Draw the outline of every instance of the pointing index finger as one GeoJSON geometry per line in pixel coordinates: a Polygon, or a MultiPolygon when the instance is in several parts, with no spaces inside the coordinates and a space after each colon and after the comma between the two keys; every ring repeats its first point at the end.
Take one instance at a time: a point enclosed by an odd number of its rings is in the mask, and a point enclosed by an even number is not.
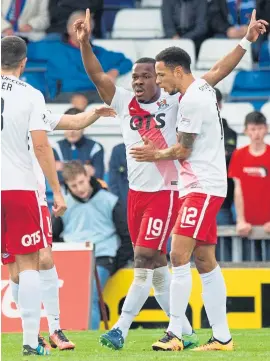
{"type": "Polygon", "coordinates": [[[88,25],[90,21],[90,11],[88,7],[86,10],[86,16],[85,21],[88,25]]]}
{"type": "Polygon", "coordinates": [[[256,9],[253,9],[252,13],[251,20],[256,21],[256,9]]]}

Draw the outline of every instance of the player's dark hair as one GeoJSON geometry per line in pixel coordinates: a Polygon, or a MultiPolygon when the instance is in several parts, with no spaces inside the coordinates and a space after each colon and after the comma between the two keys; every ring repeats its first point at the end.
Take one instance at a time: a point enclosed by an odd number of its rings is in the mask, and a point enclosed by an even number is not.
{"type": "Polygon", "coordinates": [[[87,175],[86,169],[85,169],[83,164],[78,160],[72,160],[74,161],[69,161],[71,162],[64,163],[63,168],[62,175],[64,179],[65,183],[66,182],[70,181],[76,178],[76,176],[80,175],[81,174],[87,175]]]}
{"type": "Polygon", "coordinates": [[[63,114],[73,115],[75,115],[81,113],[83,112],[79,109],[74,107],[70,108],[63,114]]]}
{"type": "Polygon", "coordinates": [[[214,89],[216,93],[217,102],[220,103],[222,102],[223,97],[221,92],[218,88],[214,88],[214,89]]]}
{"type": "Polygon", "coordinates": [[[136,64],[153,64],[155,67],[156,60],[154,58],[146,57],[141,57],[143,58],[139,58],[135,63],[136,64]]]}
{"type": "Polygon", "coordinates": [[[21,61],[26,58],[27,52],[27,48],[26,43],[22,38],[15,36],[8,36],[1,39],[1,68],[6,70],[11,69],[17,69],[19,66],[21,61]]]}
{"type": "Polygon", "coordinates": [[[259,111],[255,111],[248,114],[247,115],[245,119],[245,126],[246,128],[249,124],[262,125],[266,125],[267,123],[266,117],[260,112],[259,111]]]}
{"type": "Polygon", "coordinates": [[[170,47],[165,49],[158,54],[157,55],[155,59],[160,62],[164,62],[166,66],[171,68],[173,69],[178,66],[181,66],[187,74],[191,73],[191,59],[188,53],[184,50],[178,47],[170,47]]]}

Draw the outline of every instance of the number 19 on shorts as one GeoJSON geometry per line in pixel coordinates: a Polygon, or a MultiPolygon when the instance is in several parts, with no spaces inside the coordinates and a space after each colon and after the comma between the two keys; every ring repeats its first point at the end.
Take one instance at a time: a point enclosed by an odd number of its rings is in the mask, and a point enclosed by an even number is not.
{"type": "Polygon", "coordinates": [[[148,223],[148,225],[145,239],[148,240],[155,239],[161,235],[163,227],[163,221],[160,219],[155,219],[152,217],[150,217],[148,223]]]}

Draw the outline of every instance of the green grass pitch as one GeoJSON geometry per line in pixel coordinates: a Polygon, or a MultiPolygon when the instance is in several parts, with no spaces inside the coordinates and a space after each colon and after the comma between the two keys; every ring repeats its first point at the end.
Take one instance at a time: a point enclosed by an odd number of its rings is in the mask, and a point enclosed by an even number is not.
{"type": "MultiPolygon", "coordinates": [[[[101,346],[98,341],[101,332],[86,331],[76,332],[66,332],[72,341],[76,343],[76,349],[73,351],[64,351],[52,350],[51,356],[43,357],[37,359],[57,360],[92,361],[153,361],[177,360],[212,361],[218,360],[239,361],[265,361],[270,360],[270,329],[244,330],[233,330],[232,334],[236,345],[236,350],[232,352],[203,352],[197,353],[191,351],[175,352],[156,352],[151,350],[151,344],[162,336],[163,330],[152,330],[139,329],[135,330],[131,330],[125,345],[121,351],[113,351],[101,346]]],[[[21,350],[22,334],[2,334],[2,361],[26,361],[35,359],[35,357],[22,357],[21,350]]],[[[201,343],[205,342],[211,337],[211,330],[198,330],[201,343]]]]}

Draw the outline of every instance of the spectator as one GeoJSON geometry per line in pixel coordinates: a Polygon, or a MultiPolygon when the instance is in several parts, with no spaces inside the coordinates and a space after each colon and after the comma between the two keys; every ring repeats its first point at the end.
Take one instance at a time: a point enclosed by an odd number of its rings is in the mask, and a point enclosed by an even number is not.
{"type": "Polygon", "coordinates": [[[166,38],[178,39],[180,38],[193,40],[198,48],[201,43],[204,39],[206,35],[207,31],[207,0],[163,0],[162,9],[162,17],[164,30],[166,38]]]}
{"type": "MultiPolygon", "coordinates": [[[[104,288],[107,281],[112,273],[124,266],[132,256],[133,252],[129,235],[124,211],[117,197],[101,187],[96,178],[88,176],[82,164],[77,160],[64,164],[63,173],[64,180],[69,192],[66,197],[67,210],[63,218],[52,218],[53,236],[53,241],[75,242],[79,243],[82,242],[91,241],[95,246],[95,260],[102,288],[104,288]]],[[[98,294],[96,284],[94,284],[93,298],[92,303],[92,329],[98,329],[100,321],[99,302],[98,294]]]]}
{"type": "Polygon", "coordinates": [[[270,21],[270,9],[269,0],[244,0],[240,1],[236,0],[210,0],[209,3],[208,13],[209,25],[211,33],[215,36],[220,37],[227,37],[232,39],[237,38],[241,38],[245,36],[252,11],[255,7],[257,10],[257,18],[261,18],[270,21]]]}
{"type": "MultiPolygon", "coordinates": [[[[85,166],[86,171],[88,172],[89,176],[95,175],[96,178],[103,178],[104,174],[104,150],[101,144],[91,139],[87,138],[83,135],[83,130],[66,130],[64,134],[65,135],[65,139],[59,141],[55,144],[54,149],[54,154],[60,182],[63,184],[64,182],[61,171],[63,171],[64,163],[73,160],[80,160],[85,166]]],[[[78,109],[71,108],[64,113],[74,115],[82,112],[78,109]]]]}
{"type": "MultiPolygon", "coordinates": [[[[80,52],[79,45],[76,35],[73,29],[73,25],[76,20],[85,18],[85,13],[80,10],[70,15],[67,25],[68,37],[67,41],[51,40],[45,40],[28,44],[28,56],[29,60],[38,61],[47,61],[47,73],[48,85],[51,93],[51,97],[53,98],[60,92],[70,93],[88,91],[92,91],[97,95],[95,85],[89,79],[85,71],[80,52]]],[[[103,68],[111,77],[114,81],[120,75],[122,75],[130,71],[133,63],[121,53],[110,51],[98,46],[92,45],[93,52],[95,53],[103,68]]],[[[97,101],[96,96],[93,101],[97,101]]]]}
{"type": "Polygon", "coordinates": [[[82,112],[85,111],[86,108],[88,104],[88,100],[86,96],[84,94],[76,93],[72,95],[71,99],[71,103],[74,108],[78,109],[82,112]]]}
{"type": "MultiPolygon", "coordinates": [[[[229,176],[233,178],[235,182],[235,202],[237,221],[237,231],[240,236],[247,237],[250,233],[253,226],[263,226],[266,233],[269,233],[269,241],[260,242],[255,240],[255,260],[270,260],[270,167],[270,146],[265,143],[264,139],[267,133],[267,124],[265,116],[261,113],[256,111],[247,115],[245,121],[245,133],[250,139],[250,145],[236,150],[233,154],[229,170],[229,176]]],[[[243,240],[244,254],[244,260],[250,260],[250,250],[251,242],[246,239],[243,240]]]]}
{"type": "MultiPolygon", "coordinates": [[[[234,197],[234,183],[232,179],[228,177],[227,182],[228,186],[227,195],[217,217],[217,225],[230,225],[234,224],[232,210],[233,201],[234,197]]],[[[224,140],[226,160],[227,170],[228,170],[229,165],[233,151],[236,149],[237,143],[237,134],[234,130],[229,127],[226,119],[222,118],[222,121],[224,133],[224,140]]],[[[223,238],[224,242],[224,259],[221,261],[232,261],[232,256],[231,239],[232,238],[228,237],[223,238]]],[[[215,88],[217,98],[217,102],[220,110],[222,109],[222,95],[219,89],[215,88]]],[[[221,243],[219,242],[217,246],[217,256],[220,261],[220,247],[221,243]]]]}
{"type": "Polygon", "coordinates": [[[101,38],[102,36],[102,22],[103,4],[104,0],[82,0],[78,1],[70,0],[49,0],[49,7],[50,21],[51,25],[47,32],[53,33],[57,33],[64,34],[66,31],[67,22],[70,15],[76,11],[80,10],[84,11],[89,8],[93,17],[95,24],[93,31],[94,37],[101,38]]]}
{"type": "Polygon", "coordinates": [[[2,35],[12,35],[16,32],[28,33],[31,32],[42,32],[46,30],[49,25],[48,0],[24,0],[26,1],[18,0],[1,0],[1,31],[2,35]]]}
{"type": "Polygon", "coordinates": [[[127,176],[127,169],[126,152],[124,143],[120,143],[122,144],[117,145],[113,148],[110,160],[109,167],[109,187],[112,192],[120,199],[121,203],[125,206],[125,211],[127,208],[127,197],[129,184],[127,176]]]}

